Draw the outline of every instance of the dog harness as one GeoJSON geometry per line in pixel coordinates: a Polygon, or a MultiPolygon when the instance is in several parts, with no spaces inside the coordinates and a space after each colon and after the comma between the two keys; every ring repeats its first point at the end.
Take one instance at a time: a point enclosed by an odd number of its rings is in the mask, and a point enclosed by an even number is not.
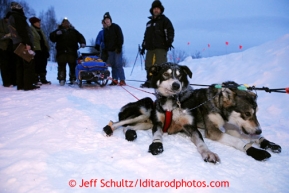
{"type": "MultiPolygon", "coordinates": [[[[165,113],[165,119],[164,124],[162,130],[163,132],[167,132],[169,127],[170,127],[172,120],[173,113],[172,112],[173,110],[170,111],[166,110],[165,113]]],[[[181,107],[181,103],[180,103],[178,95],[174,95],[176,96],[173,96],[174,100],[176,100],[176,103],[179,109],[181,107]]],[[[160,99],[162,96],[160,95],[156,95],[156,97],[160,99]]]]}
{"type": "Polygon", "coordinates": [[[165,120],[163,128],[163,132],[167,132],[168,129],[171,124],[172,118],[172,111],[166,111],[165,114],[165,120]]]}

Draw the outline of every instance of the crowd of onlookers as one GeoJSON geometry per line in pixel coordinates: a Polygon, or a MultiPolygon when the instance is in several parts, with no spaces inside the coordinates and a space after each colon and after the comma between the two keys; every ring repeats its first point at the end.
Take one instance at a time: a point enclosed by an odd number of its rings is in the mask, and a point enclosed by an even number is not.
{"type": "MultiPolygon", "coordinates": [[[[50,56],[49,40],[55,43],[56,57],[58,68],[57,78],[61,86],[65,85],[67,73],[66,68],[67,63],[69,67],[69,84],[76,84],[75,68],[78,55],[76,50],[86,47],[86,41],[83,35],[73,27],[68,19],[64,18],[56,30],[50,33],[49,37],[46,37],[41,27],[41,20],[36,17],[26,18],[23,8],[18,2],[12,2],[10,6],[11,9],[0,22],[0,60],[2,81],[4,87],[12,87],[16,86],[18,90],[34,90],[39,89],[42,84],[48,85],[52,83],[46,79],[47,71],[47,61],[50,56]],[[14,53],[14,50],[18,48],[20,44],[24,45],[27,52],[35,56],[31,61],[27,61],[20,56],[14,53]]],[[[147,22],[141,49],[139,54],[144,55],[146,49],[145,68],[147,72],[147,79],[141,87],[150,87],[151,74],[148,73],[149,69],[152,65],[167,62],[167,51],[173,47],[172,45],[174,38],[174,29],[170,20],[163,14],[164,8],[162,4],[159,0],[154,0],[150,9],[151,16],[147,22]]],[[[101,20],[102,28],[97,35],[94,47],[100,54],[100,58],[111,67],[112,82],[108,85],[117,85],[124,86],[126,85],[122,59],[122,49],[124,41],[124,37],[120,26],[112,22],[112,18],[109,12],[106,12],[101,20]]]]}

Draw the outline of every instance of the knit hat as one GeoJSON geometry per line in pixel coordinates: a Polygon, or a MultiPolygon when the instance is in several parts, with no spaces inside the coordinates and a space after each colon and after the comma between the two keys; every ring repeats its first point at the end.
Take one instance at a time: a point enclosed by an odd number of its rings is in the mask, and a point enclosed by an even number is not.
{"type": "Polygon", "coordinates": [[[111,17],[109,13],[110,12],[106,12],[103,17],[103,21],[104,20],[107,18],[108,18],[112,21],[111,17]]]}
{"type": "Polygon", "coordinates": [[[157,7],[160,8],[161,12],[161,15],[163,13],[165,9],[162,4],[160,0],[155,0],[152,4],[150,11],[150,12],[153,16],[153,9],[157,7]]]}
{"type": "Polygon", "coordinates": [[[33,24],[37,22],[38,22],[42,21],[38,18],[36,17],[31,17],[29,20],[31,24],[33,24]]]}
{"type": "Polygon", "coordinates": [[[68,21],[70,23],[67,17],[64,17],[64,18],[61,23],[61,24],[66,21],[68,21]]]}
{"type": "Polygon", "coordinates": [[[19,10],[24,8],[18,3],[16,2],[11,2],[10,7],[12,9],[19,9],[19,10]]]}

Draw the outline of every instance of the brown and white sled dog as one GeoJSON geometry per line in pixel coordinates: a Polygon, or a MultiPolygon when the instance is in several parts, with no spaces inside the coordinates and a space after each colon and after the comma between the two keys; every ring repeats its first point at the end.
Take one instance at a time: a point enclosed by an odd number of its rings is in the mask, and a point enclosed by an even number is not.
{"type": "Polygon", "coordinates": [[[210,151],[204,141],[202,136],[197,127],[194,116],[192,101],[194,100],[192,96],[193,90],[189,84],[188,77],[192,78],[192,73],[188,67],[172,63],[163,63],[165,64],[155,65],[150,68],[151,74],[152,72],[151,85],[155,90],[156,99],[155,104],[155,112],[152,116],[153,126],[152,131],[153,135],[153,139],[152,143],[149,147],[149,151],[154,155],[161,154],[164,150],[162,140],[163,133],[174,134],[182,131],[190,137],[192,142],[194,143],[198,151],[201,155],[204,161],[215,163],[220,162],[218,155],[210,151]]]}
{"type": "Polygon", "coordinates": [[[208,88],[194,90],[192,95],[194,106],[197,107],[194,114],[199,128],[205,129],[205,136],[210,139],[214,140],[233,147],[239,150],[244,151],[250,156],[257,160],[264,160],[272,156],[267,151],[253,147],[252,144],[255,143],[264,149],[271,149],[271,152],[280,153],[282,148],[278,145],[269,141],[261,136],[262,131],[256,115],[257,109],[257,95],[253,92],[246,90],[240,90],[237,88],[241,85],[231,81],[227,82],[223,83],[222,88],[218,88],[214,85],[212,85],[208,88]]]}

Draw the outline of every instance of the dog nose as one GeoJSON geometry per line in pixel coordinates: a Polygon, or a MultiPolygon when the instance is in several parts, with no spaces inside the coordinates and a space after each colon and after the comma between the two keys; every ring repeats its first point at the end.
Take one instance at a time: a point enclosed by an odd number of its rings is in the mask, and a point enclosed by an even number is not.
{"type": "Polygon", "coordinates": [[[180,88],[180,84],[176,82],[175,81],[172,85],[172,89],[174,90],[178,90],[180,88]]]}
{"type": "Polygon", "coordinates": [[[261,129],[257,129],[255,133],[256,135],[260,135],[262,132],[262,130],[261,129]]]}

